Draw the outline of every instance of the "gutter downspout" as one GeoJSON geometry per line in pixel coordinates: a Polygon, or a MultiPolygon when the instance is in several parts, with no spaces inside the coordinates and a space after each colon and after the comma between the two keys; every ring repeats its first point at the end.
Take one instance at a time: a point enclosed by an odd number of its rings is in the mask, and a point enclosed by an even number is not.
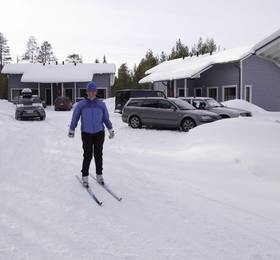
{"type": "Polygon", "coordinates": [[[241,58],[240,63],[240,85],[239,83],[240,87],[240,94],[239,92],[240,99],[243,99],[243,90],[244,92],[243,85],[243,61],[241,58]]]}

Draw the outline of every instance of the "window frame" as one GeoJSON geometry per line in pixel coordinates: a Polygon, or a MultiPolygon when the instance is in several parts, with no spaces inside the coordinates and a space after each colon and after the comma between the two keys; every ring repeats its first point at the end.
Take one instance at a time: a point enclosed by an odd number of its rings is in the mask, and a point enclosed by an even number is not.
{"type": "Polygon", "coordinates": [[[202,97],[203,96],[202,93],[202,87],[195,87],[194,90],[194,97],[202,97]],[[196,93],[197,90],[200,90],[201,92],[201,96],[197,96],[196,93]]]}
{"type": "Polygon", "coordinates": [[[237,85],[225,85],[223,86],[222,87],[222,102],[225,102],[225,89],[228,88],[235,88],[236,91],[234,92],[236,92],[235,97],[236,100],[238,97],[238,89],[237,85]]]}
{"type": "Polygon", "coordinates": [[[218,101],[219,95],[219,87],[215,87],[213,86],[211,87],[207,87],[207,97],[213,98],[213,97],[210,97],[209,94],[209,90],[212,89],[216,89],[216,98],[214,98],[216,101],[218,101]]]}
{"type": "Polygon", "coordinates": [[[246,101],[250,102],[251,104],[252,102],[252,89],[253,91],[252,85],[249,85],[247,84],[243,87],[245,88],[244,99],[246,101]],[[246,99],[246,96],[247,92],[246,91],[248,87],[250,90],[249,101],[246,99]]]}

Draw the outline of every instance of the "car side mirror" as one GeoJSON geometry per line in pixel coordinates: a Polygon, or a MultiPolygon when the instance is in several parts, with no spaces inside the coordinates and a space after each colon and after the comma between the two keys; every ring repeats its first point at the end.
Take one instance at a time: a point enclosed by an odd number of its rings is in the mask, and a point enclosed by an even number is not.
{"type": "Polygon", "coordinates": [[[177,107],[173,106],[172,109],[173,111],[177,111],[177,107]]]}

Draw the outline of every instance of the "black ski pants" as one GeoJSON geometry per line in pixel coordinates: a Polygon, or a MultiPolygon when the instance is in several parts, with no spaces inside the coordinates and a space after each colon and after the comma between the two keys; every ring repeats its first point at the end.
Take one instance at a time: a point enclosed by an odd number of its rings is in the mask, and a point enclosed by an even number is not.
{"type": "Polygon", "coordinates": [[[100,175],[102,174],[103,166],[103,147],[105,135],[105,131],[100,131],[100,132],[93,134],[82,132],[83,152],[84,150],[83,157],[83,161],[82,168],[81,173],[82,171],[82,176],[88,176],[89,174],[89,169],[90,165],[93,155],[94,155],[96,170],[96,174],[100,175]]]}

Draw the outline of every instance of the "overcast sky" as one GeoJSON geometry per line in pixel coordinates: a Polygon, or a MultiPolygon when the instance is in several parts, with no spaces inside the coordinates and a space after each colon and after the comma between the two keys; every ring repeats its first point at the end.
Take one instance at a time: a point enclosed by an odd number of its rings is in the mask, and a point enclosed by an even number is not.
{"type": "Polygon", "coordinates": [[[237,47],[255,43],[272,33],[280,28],[280,0],[236,0],[232,1],[216,0],[201,0],[197,1],[179,0],[168,1],[164,0],[144,0],[140,1],[124,0],[12,0],[5,1],[1,0],[0,31],[7,37],[13,60],[24,52],[27,39],[32,35],[41,43],[46,40],[52,44],[55,53],[60,62],[70,53],[78,53],[82,55],[85,62],[92,62],[98,57],[100,61],[105,53],[108,62],[114,63],[118,66],[122,63],[127,62],[131,69],[142,58],[148,49],[152,49],[156,53],[163,51],[169,52],[177,39],[181,38],[182,42],[190,46],[198,40],[199,36],[205,37],[213,37],[218,44],[226,48],[237,47]]]}

